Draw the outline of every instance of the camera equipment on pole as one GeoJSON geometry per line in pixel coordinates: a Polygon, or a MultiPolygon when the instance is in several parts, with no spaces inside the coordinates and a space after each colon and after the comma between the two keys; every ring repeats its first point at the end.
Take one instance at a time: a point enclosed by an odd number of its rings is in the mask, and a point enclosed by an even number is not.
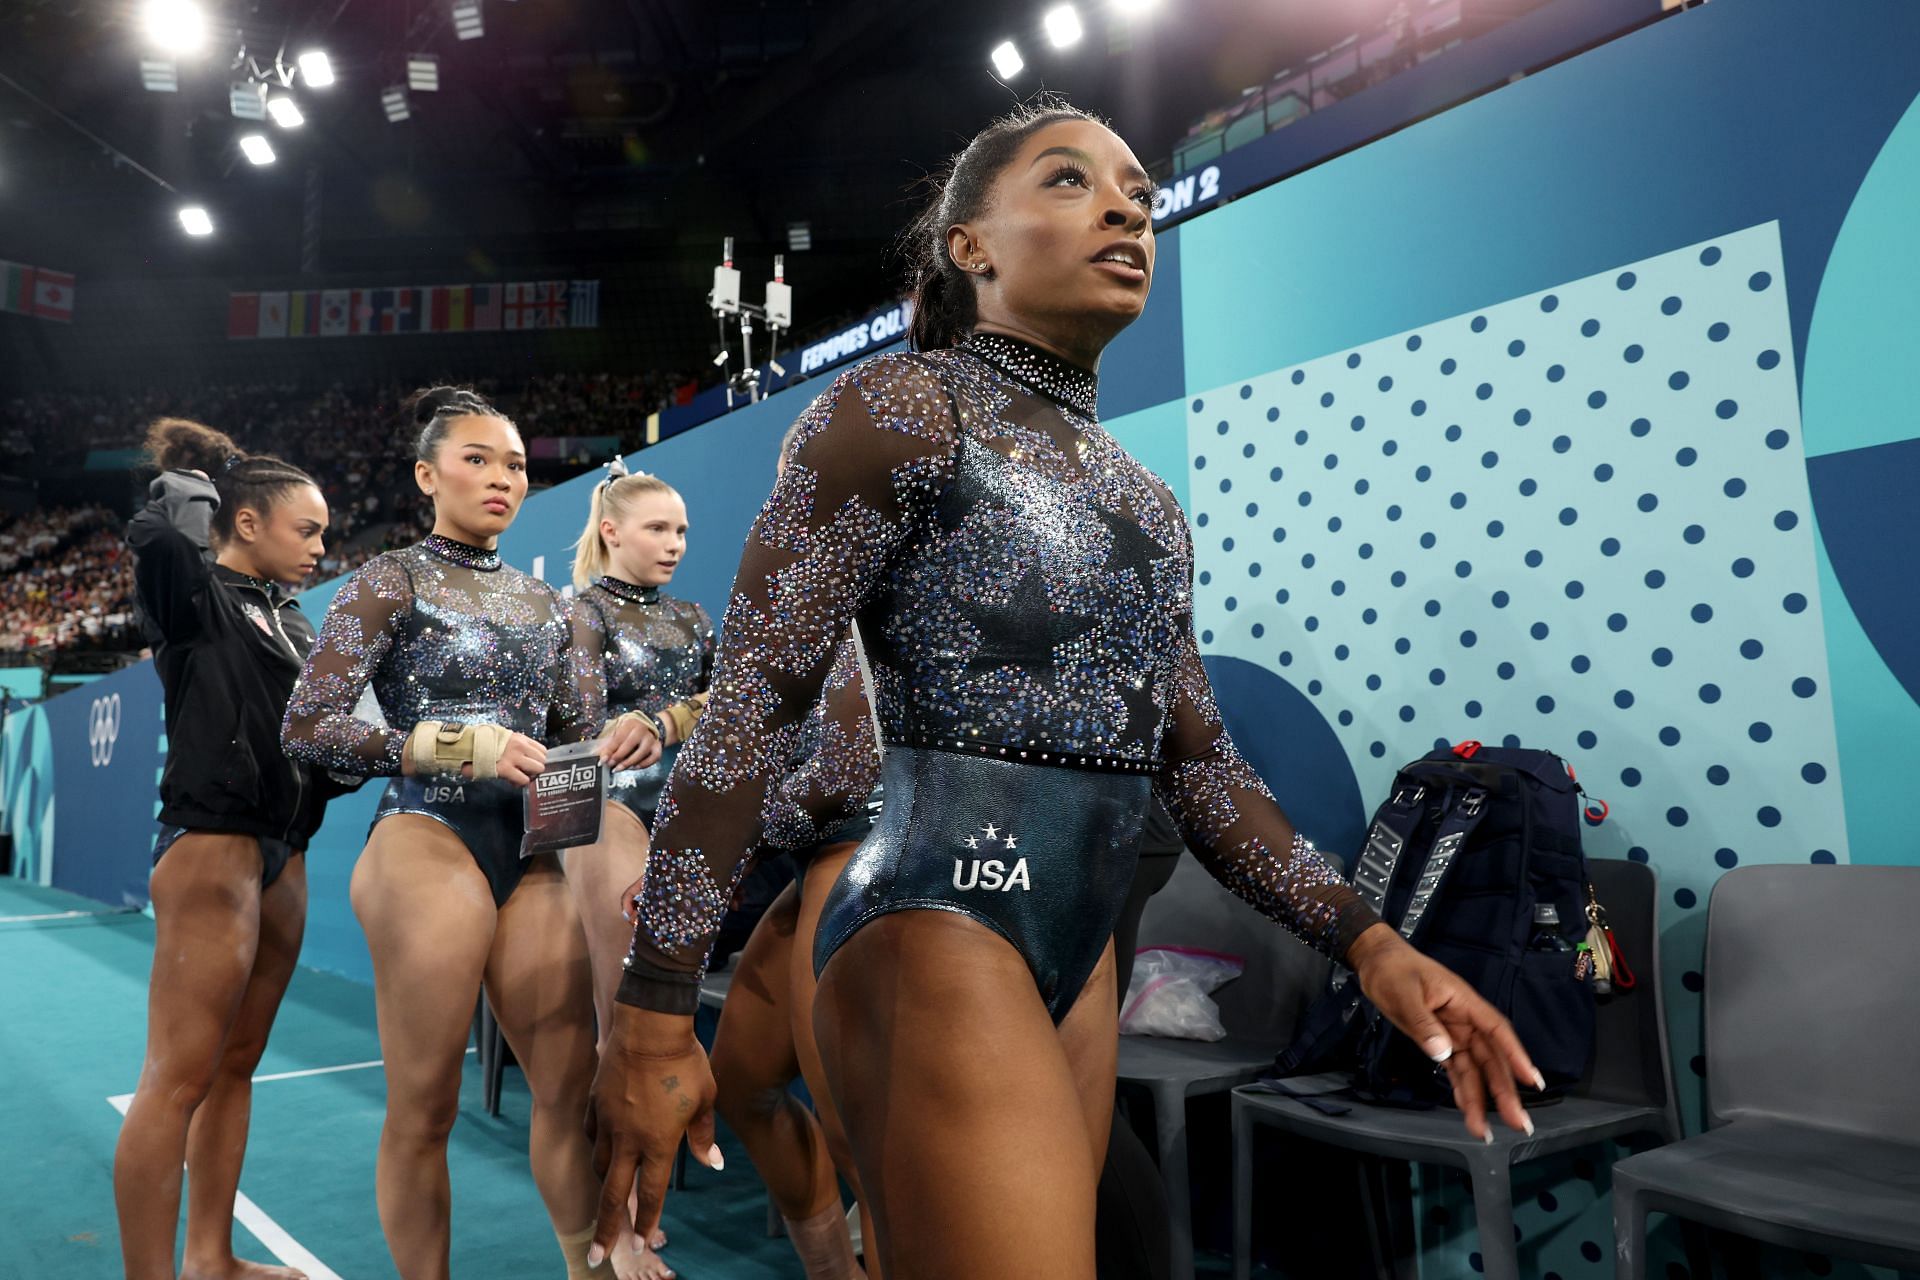
{"type": "Polygon", "coordinates": [[[723,262],[716,268],[709,302],[719,328],[720,350],[713,363],[726,371],[732,358],[727,323],[729,316],[738,316],[742,351],[742,368],[725,376],[728,408],[734,407],[735,394],[744,395],[751,404],[761,397],[760,372],[753,359],[752,342],[755,319],[764,321],[772,336],[768,368],[775,377],[785,377],[785,370],[777,361],[780,336],[792,326],[792,289],[784,280],[784,255],[774,256],[773,278],[766,284],[764,305],[741,302],[741,273],[734,265],[734,240],[730,235],[724,239],[723,262]]]}

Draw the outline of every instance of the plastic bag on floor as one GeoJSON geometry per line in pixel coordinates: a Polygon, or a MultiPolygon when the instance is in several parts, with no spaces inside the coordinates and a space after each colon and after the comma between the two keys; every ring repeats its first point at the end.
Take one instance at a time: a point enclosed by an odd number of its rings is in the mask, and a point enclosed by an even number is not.
{"type": "Polygon", "coordinates": [[[1245,961],[1241,957],[1191,948],[1157,947],[1138,950],[1120,1020],[1120,1033],[1216,1041],[1226,1037],[1217,1004],[1208,994],[1243,973],[1245,961]]]}

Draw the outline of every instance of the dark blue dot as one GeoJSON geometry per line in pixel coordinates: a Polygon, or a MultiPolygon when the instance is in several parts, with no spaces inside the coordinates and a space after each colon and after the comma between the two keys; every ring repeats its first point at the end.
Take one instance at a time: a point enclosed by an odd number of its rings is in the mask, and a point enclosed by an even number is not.
{"type": "Polygon", "coordinates": [[[1798,518],[1796,514],[1789,510],[1783,510],[1774,516],[1774,524],[1777,529],[1783,532],[1791,530],[1797,526],[1798,518]]]}
{"type": "Polygon", "coordinates": [[[1388,440],[1382,444],[1382,452],[1384,456],[1394,456],[1397,452],[1397,442],[1393,440],[1388,440]]]}
{"type": "Polygon", "coordinates": [[[1628,363],[1637,363],[1644,357],[1644,349],[1640,344],[1634,343],[1625,347],[1622,352],[1622,359],[1628,363]]]}
{"type": "MultiPolygon", "coordinates": [[[[1633,288],[1637,280],[1635,273],[1631,271],[1624,271],[1616,277],[1615,283],[1617,288],[1623,291],[1633,288]]],[[[1596,1257],[1593,1261],[1599,1261],[1596,1257]]]]}
{"type": "Polygon", "coordinates": [[[1736,416],[1738,411],[1738,403],[1730,398],[1719,401],[1716,406],[1716,415],[1723,420],[1729,420],[1736,416]]]}
{"type": "Polygon", "coordinates": [[[1680,448],[1676,453],[1675,460],[1680,467],[1690,467],[1697,461],[1697,451],[1690,446],[1680,448]]]}
{"type": "Polygon", "coordinates": [[[1676,726],[1663,726],[1659,732],[1659,739],[1663,745],[1670,747],[1677,746],[1682,739],[1681,731],[1676,726]]]}
{"type": "Polygon", "coordinates": [[[1769,432],[1765,438],[1765,443],[1769,449],[1778,450],[1785,448],[1790,441],[1790,436],[1785,430],[1776,429],[1769,432]]]}
{"type": "Polygon", "coordinates": [[[1783,597],[1782,606],[1789,614],[1798,614],[1806,610],[1808,603],[1806,597],[1800,593],[1794,592],[1783,597]]]}
{"type": "Polygon", "coordinates": [[[1349,710],[1342,710],[1337,717],[1339,723],[1343,726],[1350,726],[1354,721],[1353,713],[1349,710]]]}
{"type": "Polygon", "coordinates": [[[1543,621],[1537,621],[1530,626],[1530,635],[1535,641],[1545,640],[1551,632],[1548,624],[1543,621]]]}
{"type": "Polygon", "coordinates": [[[1403,571],[1395,570],[1389,580],[1391,585],[1396,588],[1403,587],[1407,580],[1407,575],[1403,571]]]}
{"type": "Polygon", "coordinates": [[[1751,576],[1755,570],[1754,562],[1750,559],[1745,557],[1739,557],[1732,562],[1731,571],[1737,578],[1746,578],[1751,576]]]}
{"type": "Polygon", "coordinates": [[[1491,469],[1497,465],[1498,461],[1498,454],[1493,451],[1486,451],[1481,457],[1481,463],[1484,468],[1491,469]]]}
{"type": "Polygon", "coordinates": [[[1669,296],[1662,301],[1660,308],[1664,315],[1671,316],[1679,313],[1682,308],[1682,300],[1677,296],[1669,296]]]}
{"type": "Polygon", "coordinates": [[[1439,601],[1435,600],[1428,600],[1424,606],[1424,611],[1427,616],[1432,617],[1436,617],[1441,613],[1442,609],[1439,601]]]}
{"type": "Polygon", "coordinates": [[[1484,315],[1474,316],[1470,323],[1470,329],[1475,333],[1483,332],[1487,326],[1487,320],[1484,315]]]}
{"type": "Polygon", "coordinates": [[[1627,767],[1622,770],[1619,776],[1623,785],[1630,787],[1638,787],[1643,779],[1640,771],[1633,767],[1627,767]]]}
{"type": "Polygon", "coordinates": [[[1730,771],[1723,765],[1715,764],[1707,769],[1706,776],[1709,782],[1716,786],[1726,785],[1730,778],[1730,771]]]}
{"type": "Polygon", "coordinates": [[[1565,584],[1564,592],[1568,599],[1580,599],[1584,594],[1584,584],[1578,580],[1570,580],[1565,584]]]}
{"type": "Polygon", "coordinates": [[[1381,677],[1376,674],[1371,674],[1365,679],[1366,687],[1371,691],[1378,691],[1382,685],[1381,677]]]}
{"type": "Polygon", "coordinates": [[[1477,398],[1484,401],[1490,398],[1493,392],[1492,384],[1483,382],[1476,387],[1475,394],[1477,398]]]}
{"type": "Polygon", "coordinates": [[[1542,312],[1550,313],[1557,309],[1559,301],[1556,295],[1552,294],[1547,294],[1541,300],[1539,305],[1542,312]]]}
{"type": "Polygon", "coordinates": [[[1363,430],[1366,424],[1365,416],[1355,415],[1350,422],[1351,429],[1356,432],[1363,430]]]}
{"type": "Polygon", "coordinates": [[[1559,522],[1564,526],[1571,526],[1577,522],[1578,514],[1576,508],[1568,507],[1562,509],[1559,513],[1559,522]]]}
{"type": "Polygon", "coordinates": [[[1601,463],[1594,470],[1593,474],[1595,481],[1603,483],[1610,481],[1614,474],[1614,469],[1611,464],[1601,463]]]}
{"type": "Polygon", "coordinates": [[[1709,245],[1702,250],[1698,258],[1701,264],[1709,266],[1715,265],[1722,258],[1722,251],[1716,246],[1709,245]]]}
{"type": "Polygon", "coordinates": [[[1374,552],[1373,544],[1362,542],[1357,549],[1357,553],[1362,560],[1370,559],[1374,552]]]}
{"type": "Polygon", "coordinates": [[[1684,989],[1690,992],[1697,994],[1704,990],[1704,975],[1697,971],[1688,971],[1683,973],[1681,981],[1684,989]]]}
{"type": "Polygon", "coordinates": [[[1708,336],[1711,342],[1720,342],[1729,336],[1730,330],[1729,326],[1723,322],[1716,322],[1708,328],[1708,336]]]}
{"type": "Polygon", "coordinates": [[[1305,429],[1297,430],[1294,436],[1294,440],[1297,445],[1305,445],[1309,438],[1309,433],[1305,429]]]}
{"type": "Polygon", "coordinates": [[[1536,549],[1532,549],[1525,553],[1524,559],[1528,567],[1533,568],[1538,568],[1544,559],[1543,553],[1536,549]]]}
{"type": "Polygon", "coordinates": [[[1298,505],[1304,508],[1311,505],[1312,499],[1312,494],[1308,491],[1302,491],[1298,496],[1298,505]]]}
{"type": "Polygon", "coordinates": [[[1610,536],[1602,540],[1600,547],[1603,555],[1610,557],[1617,555],[1621,548],[1621,544],[1618,539],[1610,536]]]}
{"type": "Polygon", "coordinates": [[[1313,553],[1306,553],[1301,558],[1301,564],[1303,568],[1309,569],[1313,568],[1316,562],[1316,558],[1313,553]]]}
{"type": "Polygon", "coordinates": [[[1210,519],[1209,514],[1205,512],[1201,512],[1196,517],[1196,524],[1200,527],[1206,527],[1210,519]]]}
{"type": "Polygon", "coordinates": [[[1836,863],[1836,857],[1830,850],[1818,849],[1811,854],[1810,861],[1815,864],[1824,865],[1832,865],[1836,863]]]}
{"type": "Polygon", "coordinates": [[[1565,435],[1560,435],[1552,443],[1552,447],[1556,453],[1563,454],[1567,453],[1572,447],[1571,438],[1565,435]]]}
{"type": "Polygon", "coordinates": [[[1688,888],[1680,888],[1675,891],[1674,898],[1676,905],[1684,909],[1690,909],[1696,905],[1698,900],[1694,891],[1688,888]]]}
{"type": "Polygon", "coordinates": [[[1222,550],[1230,553],[1234,548],[1235,542],[1232,537],[1228,537],[1223,539],[1222,550]]]}
{"type": "Polygon", "coordinates": [[[1328,453],[1323,460],[1323,466],[1328,470],[1336,469],[1338,465],[1338,458],[1336,454],[1328,453]]]}
{"type": "Polygon", "coordinates": [[[1727,480],[1723,486],[1723,491],[1728,498],[1738,498],[1745,493],[1747,486],[1743,479],[1735,477],[1727,480]]]}
{"type": "Polygon", "coordinates": [[[1401,637],[1396,639],[1394,646],[1395,652],[1403,656],[1409,653],[1411,648],[1411,641],[1405,637],[1401,637]]]}
{"type": "Polygon", "coordinates": [[[1666,818],[1670,825],[1677,828],[1686,826],[1689,820],[1689,815],[1686,809],[1675,805],[1667,810],[1666,818]]]}
{"type": "Polygon", "coordinates": [[[1757,356],[1756,363],[1761,370],[1771,370],[1778,366],[1781,360],[1780,354],[1776,350],[1768,349],[1763,351],[1757,356]]]}
{"type": "Polygon", "coordinates": [[[1423,464],[1417,468],[1414,474],[1416,481],[1424,483],[1431,478],[1432,472],[1430,466],[1423,464]]]}
{"type": "Polygon", "coordinates": [[[1213,633],[1210,629],[1201,631],[1200,639],[1203,644],[1210,644],[1213,639],[1213,633]]]}
{"type": "Polygon", "coordinates": [[[1558,1207],[1558,1201],[1551,1191],[1541,1191],[1537,1198],[1538,1205],[1544,1212],[1554,1212],[1558,1207]]]}
{"type": "Polygon", "coordinates": [[[1570,660],[1570,667],[1577,674],[1584,674],[1591,669],[1591,660],[1587,655],[1577,654],[1570,660]]]}
{"type": "Polygon", "coordinates": [[[1497,609],[1502,609],[1506,608],[1510,600],[1509,594],[1504,590],[1496,590],[1491,597],[1491,604],[1497,609]]]}
{"type": "Polygon", "coordinates": [[[1446,679],[1446,674],[1443,669],[1435,668],[1428,673],[1428,678],[1431,685],[1438,686],[1444,684],[1446,679]]]}
{"type": "Polygon", "coordinates": [[[1683,390],[1690,382],[1690,375],[1683,370],[1677,370],[1669,376],[1668,384],[1671,389],[1676,391],[1683,390]]]}
{"type": "Polygon", "coordinates": [[[1683,538],[1689,545],[1697,545],[1705,539],[1705,531],[1703,527],[1697,524],[1690,524],[1683,531],[1683,538]]]}
{"type": "Polygon", "coordinates": [[[1269,475],[1270,481],[1276,482],[1282,479],[1284,475],[1283,467],[1275,466],[1270,471],[1269,475]]]}
{"type": "Polygon", "coordinates": [[[1477,718],[1482,714],[1483,708],[1481,703],[1476,700],[1469,700],[1463,707],[1464,713],[1470,718],[1477,718]]]}
{"type": "Polygon", "coordinates": [[[1673,662],[1674,656],[1671,650],[1663,646],[1655,648],[1650,655],[1651,661],[1658,667],[1667,667],[1673,662]]]}
{"type": "Polygon", "coordinates": [[[1331,407],[1335,400],[1335,395],[1331,392],[1325,392],[1320,398],[1320,405],[1324,408],[1331,407]]]}
{"type": "Polygon", "coordinates": [[[1253,393],[1253,387],[1249,384],[1243,384],[1239,393],[1242,399],[1250,399],[1253,393]]]}
{"type": "Polygon", "coordinates": [[[1283,527],[1276,527],[1273,531],[1272,536],[1272,540],[1276,543],[1284,542],[1287,536],[1287,530],[1283,527]]]}
{"type": "Polygon", "coordinates": [[[1409,705],[1404,705],[1399,708],[1399,718],[1406,723],[1411,723],[1415,718],[1415,709],[1409,705]]]}
{"type": "Polygon", "coordinates": [[[1307,689],[1310,695],[1318,697],[1322,692],[1324,687],[1321,681],[1317,679],[1313,679],[1308,682],[1307,689]]]}
{"type": "Polygon", "coordinates": [[[1538,490],[1538,484],[1533,478],[1527,478],[1520,481],[1519,490],[1522,496],[1531,496],[1538,490]]]}
{"type": "MultiPolygon", "coordinates": [[[[1647,850],[1639,846],[1629,847],[1628,854],[1629,860],[1643,864],[1648,863],[1650,856],[1647,850]]],[[[1590,1180],[1592,1176],[1590,1173],[1584,1176],[1590,1180]]]]}
{"type": "Polygon", "coordinates": [[[1590,409],[1600,409],[1607,403],[1607,397],[1603,390],[1595,390],[1588,395],[1587,402],[1590,409]]]}
{"type": "Polygon", "coordinates": [[[1749,660],[1759,659],[1765,649],[1758,639],[1749,638],[1741,643],[1740,652],[1743,657],[1749,660]]]}
{"type": "Polygon", "coordinates": [[[1267,421],[1272,422],[1277,421],[1281,414],[1279,407],[1271,407],[1266,411],[1267,421]]]}
{"type": "Polygon", "coordinates": [[[1342,527],[1342,522],[1340,516],[1334,516],[1329,518],[1327,525],[1329,532],[1339,532],[1342,527]]]}
{"type": "Polygon", "coordinates": [[[1409,351],[1417,351],[1420,347],[1422,343],[1421,337],[1417,334],[1408,336],[1406,343],[1406,349],[1409,351]]]}
{"type": "Polygon", "coordinates": [[[1748,726],[1748,735],[1751,740],[1757,743],[1764,743],[1769,741],[1773,735],[1772,727],[1765,721],[1756,721],[1748,726]]]}
{"type": "Polygon", "coordinates": [[[1635,695],[1629,690],[1622,689],[1615,692],[1613,700],[1617,708],[1624,710],[1632,708],[1635,704],[1635,695]]]}
{"type": "Polygon", "coordinates": [[[1804,699],[1813,697],[1818,689],[1817,683],[1809,677],[1802,676],[1795,679],[1792,683],[1792,692],[1797,696],[1804,699]]]}
{"type": "Polygon", "coordinates": [[[1638,509],[1644,513],[1650,513],[1658,507],[1659,501],[1657,495],[1650,492],[1641,494],[1637,501],[1638,509]]]}
{"type": "Polygon", "coordinates": [[[1250,442],[1244,446],[1242,452],[1244,458],[1252,458],[1256,451],[1256,446],[1250,442]]]}
{"type": "Polygon", "coordinates": [[[1748,287],[1755,292],[1764,291],[1771,283],[1772,277],[1767,271],[1758,271],[1748,278],[1748,287]]]}
{"type": "Polygon", "coordinates": [[[1204,407],[1204,401],[1200,398],[1195,398],[1192,402],[1191,408],[1194,413],[1198,413],[1202,411],[1204,407]]]}
{"type": "Polygon", "coordinates": [[[1549,366],[1546,372],[1547,379],[1551,382],[1557,383],[1563,380],[1566,372],[1564,366],[1557,363],[1549,366]]]}
{"type": "Polygon", "coordinates": [[[1529,424],[1532,419],[1531,411],[1524,407],[1515,411],[1512,418],[1514,425],[1523,427],[1529,424]]]}
{"type": "Polygon", "coordinates": [[[1439,367],[1440,371],[1443,375],[1450,375],[1457,370],[1457,364],[1455,360],[1451,358],[1445,358],[1441,363],[1439,367]]]}
{"type": "Polygon", "coordinates": [[[1210,583],[1211,579],[1211,571],[1203,570],[1197,575],[1197,579],[1200,585],[1206,585],[1210,583]]]}
{"type": "Polygon", "coordinates": [[[1226,610],[1230,612],[1237,609],[1237,598],[1233,596],[1227,596],[1224,601],[1224,606],[1226,610]]]}
{"type": "Polygon", "coordinates": [[[1364,495],[1370,490],[1370,482],[1364,478],[1355,481],[1354,492],[1358,495],[1364,495]]]}
{"type": "Polygon", "coordinates": [[[1804,781],[1810,784],[1819,784],[1825,780],[1827,772],[1823,766],[1816,762],[1809,762],[1802,766],[1801,775],[1804,781]]]}
{"type": "Polygon", "coordinates": [[[1218,435],[1227,435],[1230,429],[1230,422],[1223,420],[1217,424],[1216,430],[1218,435]]]}
{"type": "Polygon", "coordinates": [[[1470,629],[1460,633],[1458,640],[1459,644],[1465,648],[1473,648],[1477,643],[1477,633],[1470,629]]]}
{"type": "Polygon", "coordinates": [[[1389,521],[1397,521],[1401,518],[1402,510],[1398,504],[1391,504],[1387,509],[1385,513],[1389,521]]]}
{"type": "Polygon", "coordinates": [[[1719,686],[1710,682],[1700,685],[1698,692],[1698,697],[1702,702],[1710,705],[1718,702],[1722,695],[1719,686]]]}
{"type": "Polygon", "coordinates": [[[1541,714],[1551,714],[1556,706],[1555,701],[1551,696],[1541,695],[1536,700],[1536,709],[1541,714]]]}
{"type": "Polygon", "coordinates": [[[1193,466],[1197,470],[1204,470],[1207,464],[1207,458],[1203,455],[1196,455],[1193,466]]]}
{"type": "Polygon", "coordinates": [[[1651,432],[1651,422],[1645,418],[1637,418],[1630,425],[1630,432],[1636,437],[1644,437],[1651,432]]]}
{"type": "Polygon", "coordinates": [[[1468,1261],[1469,1268],[1474,1272],[1484,1273],[1484,1258],[1478,1250],[1469,1252],[1468,1261]]]}
{"type": "Polygon", "coordinates": [[[1501,662],[1496,669],[1496,673],[1501,680],[1510,680],[1514,677],[1516,670],[1515,666],[1510,662],[1501,662]]]}
{"type": "Polygon", "coordinates": [[[1507,352],[1510,357],[1519,357],[1525,350],[1525,344],[1523,340],[1516,339],[1508,344],[1507,352]]]}
{"type": "Polygon", "coordinates": [[[1362,361],[1362,356],[1357,352],[1352,352],[1347,358],[1346,362],[1349,369],[1358,368],[1362,361]]]}
{"type": "Polygon", "coordinates": [[[1278,661],[1281,666],[1286,667],[1291,665],[1293,661],[1293,655],[1290,651],[1282,650],[1278,656],[1278,661]]]}
{"type": "Polygon", "coordinates": [[[1597,746],[1598,740],[1597,736],[1592,730],[1581,730],[1575,740],[1583,750],[1590,750],[1597,746]]]}
{"type": "Polygon", "coordinates": [[[1462,510],[1467,504],[1467,495],[1463,492],[1456,492],[1449,497],[1449,504],[1453,510],[1462,510]]]}
{"type": "Polygon", "coordinates": [[[1319,628],[1319,619],[1315,616],[1310,615],[1304,619],[1303,626],[1306,631],[1311,632],[1316,632],[1319,628]]]}
{"type": "Polygon", "coordinates": [[[1494,520],[1489,522],[1486,528],[1486,533],[1489,538],[1499,538],[1504,532],[1504,523],[1498,520],[1494,520]]]}
{"type": "Polygon", "coordinates": [[[1251,628],[1251,635],[1255,638],[1263,637],[1265,630],[1264,624],[1258,623],[1254,623],[1251,628]]]}
{"type": "Polygon", "coordinates": [[[1275,596],[1276,603],[1283,605],[1289,604],[1290,598],[1290,590],[1286,588],[1281,588],[1276,591],[1275,596]]]}
{"type": "Polygon", "coordinates": [[[1230,492],[1232,487],[1232,480],[1229,478],[1223,478],[1219,483],[1219,491],[1222,493],[1230,492]]]}
{"type": "Polygon", "coordinates": [[[1371,607],[1367,607],[1362,614],[1362,620],[1364,625],[1372,625],[1377,621],[1378,615],[1377,610],[1371,607]]]}
{"type": "Polygon", "coordinates": [[[1782,816],[1778,808],[1770,806],[1763,806],[1756,811],[1756,819],[1762,826],[1770,829],[1778,827],[1782,820],[1782,816]]]}
{"type": "Polygon", "coordinates": [[[1616,612],[1610,615],[1607,620],[1607,625],[1610,630],[1617,633],[1625,630],[1628,624],[1628,620],[1624,614],[1616,612]]]}
{"type": "Polygon", "coordinates": [[[1375,758],[1380,758],[1384,756],[1386,748],[1384,742],[1376,741],[1370,744],[1369,749],[1370,754],[1375,758]]]}
{"type": "Polygon", "coordinates": [[[1660,589],[1666,581],[1665,574],[1660,570],[1654,569],[1647,572],[1643,580],[1648,589],[1660,589]]]}

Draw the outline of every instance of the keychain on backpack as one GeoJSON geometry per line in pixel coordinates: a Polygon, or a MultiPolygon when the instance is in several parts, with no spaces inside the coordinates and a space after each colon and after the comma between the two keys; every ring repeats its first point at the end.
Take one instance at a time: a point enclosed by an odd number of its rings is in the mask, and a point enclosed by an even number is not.
{"type": "Polygon", "coordinates": [[[1593,886],[1588,884],[1586,914],[1591,924],[1584,947],[1592,958],[1593,990],[1596,996],[1608,996],[1616,985],[1622,990],[1632,990],[1638,982],[1607,922],[1606,910],[1599,902],[1593,886]]]}

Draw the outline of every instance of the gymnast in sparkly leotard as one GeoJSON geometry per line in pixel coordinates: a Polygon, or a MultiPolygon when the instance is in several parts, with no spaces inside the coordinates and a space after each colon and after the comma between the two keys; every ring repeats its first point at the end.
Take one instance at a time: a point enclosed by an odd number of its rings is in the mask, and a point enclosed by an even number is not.
{"type": "MultiPolygon", "coordinates": [[[[580,919],[552,855],[522,858],[523,789],[545,764],[547,746],[599,736],[605,703],[600,671],[579,659],[585,637],[558,591],[502,562],[495,545],[526,496],[525,448],[513,425],[472,392],[442,387],[419,397],[416,479],[435,504],[434,532],[413,547],[380,554],[357,571],[335,596],[288,707],[282,736],[289,754],[322,768],[390,779],[352,878],[351,899],[372,955],[388,1099],[375,1184],[381,1220],[397,1271],[407,1280],[448,1274],[450,1197],[446,1151],[475,1001],[483,986],[532,1093],[530,1160],[571,1275],[613,1275],[583,1261],[595,1194],[590,1150],[579,1128],[594,1067],[593,1008],[580,919]],[[383,721],[356,716],[360,694],[371,685],[383,721]]],[[[631,724],[600,738],[601,757],[617,764],[649,740],[631,724]]]]}
{"type": "MultiPolygon", "coordinates": [[[[757,839],[763,799],[850,617],[867,639],[885,751],[883,815],[828,897],[816,944],[816,1029],[825,1070],[876,1219],[884,1270],[916,1279],[1008,1274],[1092,1280],[1094,1187],[1110,1126],[1116,1040],[1109,937],[1130,882],[1149,787],[1163,799],[1197,858],[1233,892],[1351,968],[1374,1003],[1451,1071],[1469,1130],[1485,1133],[1488,1089],[1513,1128],[1526,1128],[1513,1080],[1538,1077],[1503,1019],[1464,983],[1381,925],[1291,823],[1225,732],[1200,657],[1191,614],[1192,541],[1172,495],[1097,424],[1095,372],[1103,346],[1143,308],[1153,263],[1150,182],[1126,145],[1103,126],[1068,108],[1041,108],[995,124],[969,144],[908,244],[919,260],[912,354],[872,357],[838,379],[804,415],[791,463],[749,537],[726,620],[711,703],[668,784],[616,1020],[595,1092],[599,1123],[613,1148],[608,1188],[629,1182],[641,1157],[652,1171],[684,1131],[697,1153],[707,1145],[708,1076],[688,1029],[702,962],[734,876],[757,839]]],[[[609,1242],[616,1224],[609,1191],[596,1241],[609,1242]]],[[[643,1215],[656,1195],[650,1175],[639,1196],[643,1215]]]]}

